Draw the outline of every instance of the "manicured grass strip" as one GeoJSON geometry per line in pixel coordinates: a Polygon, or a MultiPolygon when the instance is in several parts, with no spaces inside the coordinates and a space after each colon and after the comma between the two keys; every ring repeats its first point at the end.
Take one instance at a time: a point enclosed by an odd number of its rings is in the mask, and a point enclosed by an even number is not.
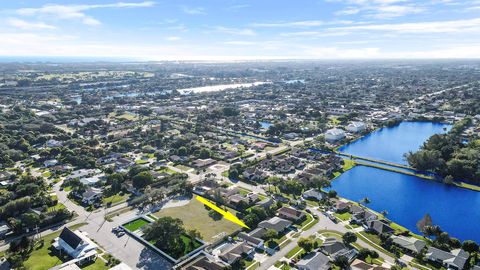
{"type": "Polygon", "coordinates": [[[479,191],[480,193],[480,186],[470,184],[463,182],[459,182],[461,183],[455,183],[456,186],[463,188],[470,189],[470,190],[479,191]]]}
{"type": "Polygon", "coordinates": [[[296,254],[302,250],[304,250],[301,247],[297,246],[291,250],[287,253],[285,257],[289,259],[292,259],[296,254]]]}
{"type": "Polygon", "coordinates": [[[133,232],[150,223],[146,220],[142,218],[139,218],[129,223],[124,225],[125,228],[130,231],[133,232]]]}

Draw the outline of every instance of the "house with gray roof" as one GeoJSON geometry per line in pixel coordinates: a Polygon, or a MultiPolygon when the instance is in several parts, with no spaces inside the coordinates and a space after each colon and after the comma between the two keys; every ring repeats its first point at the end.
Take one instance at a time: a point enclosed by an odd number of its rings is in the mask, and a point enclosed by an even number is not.
{"type": "Polygon", "coordinates": [[[344,256],[348,258],[349,262],[353,261],[358,253],[354,249],[350,249],[341,241],[335,238],[327,238],[324,242],[320,247],[320,251],[321,251],[328,256],[333,260],[338,257],[340,256],[344,256]]]}
{"type": "Polygon", "coordinates": [[[263,249],[264,244],[264,240],[260,238],[258,238],[243,232],[240,232],[237,236],[237,237],[253,247],[263,249]]]}
{"type": "Polygon", "coordinates": [[[416,254],[420,253],[425,247],[426,245],[425,241],[411,237],[397,236],[392,236],[393,244],[394,244],[406,251],[416,254]]]}
{"type": "Polygon", "coordinates": [[[458,270],[462,270],[469,256],[469,253],[461,249],[456,249],[449,252],[433,247],[429,247],[426,254],[426,258],[431,261],[437,262],[441,264],[448,269],[458,270]]]}
{"type": "Polygon", "coordinates": [[[296,265],[296,267],[300,270],[326,270],[330,269],[330,260],[327,256],[320,252],[313,252],[308,254],[299,261],[296,265]]]}
{"type": "Polygon", "coordinates": [[[292,222],[281,218],[279,217],[272,217],[271,219],[263,221],[259,223],[258,227],[268,229],[272,229],[278,232],[279,233],[283,232],[285,229],[292,225],[292,222]]]}
{"type": "Polygon", "coordinates": [[[379,220],[370,220],[372,221],[367,221],[366,225],[366,229],[369,231],[379,234],[392,234],[394,231],[394,229],[392,228],[387,224],[383,221],[379,220]]]}
{"type": "Polygon", "coordinates": [[[230,265],[236,262],[242,258],[242,257],[251,255],[254,251],[254,247],[251,246],[244,242],[239,242],[232,244],[222,251],[222,252],[219,256],[219,258],[225,262],[230,265]]]}

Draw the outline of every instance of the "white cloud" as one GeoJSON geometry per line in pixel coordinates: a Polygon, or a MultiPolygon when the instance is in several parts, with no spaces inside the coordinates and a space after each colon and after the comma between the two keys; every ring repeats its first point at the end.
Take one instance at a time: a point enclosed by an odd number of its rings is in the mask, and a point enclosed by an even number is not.
{"type": "Polygon", "coordinates": [[[257,34],[251,29],[245,28],[230,28],[228,27],[218,26],[213,28],[215,29],[213,30],[220,32],[231,35],[254,36],[257,34]]]}
{"type": "Polygon", "coordinates": [[[43,22],[30,22],[16,18],[8,18],[6,21],[7,24],[13,27],[24,30],[46,30],[55,29],[56,27],[52,25],[47,24],[43,22]]]}
{"type": "Polygon", "coordinates": [[[251,24],[252,27],[256,27],[261,28],[259,27],[268,28],[302,28],[315,27],[329,25],[347,25],[356,23],[354,21],[346,20],[325,21],[317,20],[306,20],[304,21],[297,21],[283,22],[261,23],[255,23],[251,24]]]}
{"type": "Polygon", "coordinates": [[[404,16],[409,14],[413,14],[420,13],[425,11],[425,4],[421,4],[413,3],[408,0],[330,0],[336,2],[344,2],[348,6],[334,13],[337,15],[350,15],[361,14],[366,17],[380,19],[389,19],[404,16]]]}
{"type": "Polygon", "coordinates": [[[305,50],[306,55],[308,55],[313,58],[328,59],[363,59],[378,58],[380,55],[380,48],[366,48],[350,49],[346,49],[335,47],[310,47],[305,50]]]}
{"type": "Polygon", "coordinates": [[[390,24],[378,24],[362,25],[342,27],[332,28],[328,29],[331,31],[336,31],[341,30],[346,31],[361,30],[376,31],[380,31],[402,33],[456,33],[465,32],[480,31],[480,18],[474,18],[476,19],[462,20],[441,21],[427,22],[406,23],[390,24]]]}
{"type": "Polygon", "coordinates": [[[181,6],[182,11],[187,14],[192,15],[205,15],[207,14],[205,8],[201,7],[195,7],[181,6]]]}
{"type": "Polygon", "coordinates": [[[227,45],[240,46],[249,46],[256,45],[259,43],[248,41],[227,41],[223,43],[227,45]]]}
{"type": "Polygon", "coordinates": [[[69,5],[51,4],[45,5],[39,8],[24,8],[16,10],[16,14],[24,16],[38,16],[46,18],[52,17],[65,20],[72,20],[79,21],[87,25],[98,25],[102,22],[86,14],[85,15],[85,11],[94,9],[109,8],[129,8],[150,7],[154,5],[155,3],[151,1],[145,1],[143,2],[120,2],[109,4],[75,5],[69,5]]]}
{"type": "Polygon", "coordinates": [[[173,41],[171,42],[176,41],[182,40],[181,39],[181,38],[177,36],[169,36],[171,37],[167,37],[166,40],[169,41],[173,41]]]}
{"type": "Polygon", "coordinates": [[[233,11],[237,11],[243,9],[251,7],[249,6],[251,5],[244,4],[240,4],[238,5],[233,5],[227,8],[229,10],[233,11]]]}

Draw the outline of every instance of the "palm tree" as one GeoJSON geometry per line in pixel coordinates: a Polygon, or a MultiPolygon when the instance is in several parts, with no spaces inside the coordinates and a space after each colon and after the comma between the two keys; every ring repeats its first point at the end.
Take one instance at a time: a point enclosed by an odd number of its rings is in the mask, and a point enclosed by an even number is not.
{"type": "Polygon", "coordinates": [[[370,203],[371,202],[369,198],[367,197],[363,198],[361,201],[360,199],[360,203],[364,203],[365,205],[370,203]]]}

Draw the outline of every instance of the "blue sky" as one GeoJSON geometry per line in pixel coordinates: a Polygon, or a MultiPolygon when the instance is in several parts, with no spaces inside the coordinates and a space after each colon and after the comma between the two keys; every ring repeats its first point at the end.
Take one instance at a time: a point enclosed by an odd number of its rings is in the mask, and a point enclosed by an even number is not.
{"type": "Polygon", "coordinates": [[[70,1],[53,1],[30,0],[18,1],[0,0],[0,56],[44,56],[115,57],[145,60],[240,60],[263,59],[355,59],[378,58],[480,58],[480,0],[296,0],[178,0],[138,1],[134,0],[70,1]]]}

